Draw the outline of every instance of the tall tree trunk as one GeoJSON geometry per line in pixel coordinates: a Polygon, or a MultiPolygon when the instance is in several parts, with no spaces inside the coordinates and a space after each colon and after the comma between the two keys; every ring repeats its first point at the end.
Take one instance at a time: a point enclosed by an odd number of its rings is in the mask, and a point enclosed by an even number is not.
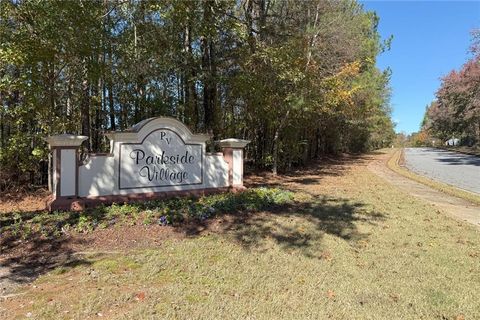
{"type": "MultiPolygon", "coordinates": [[[[108,94],[108,101],[109,107],[108,111],[110,127],[110,130],[116,131],[116,120],[115,116],[114,95],[113,81],[114,77],[114,68],[112,42],[113,40],[111,36],[112,35],[106,36],[108,43],[106,46],[108,49],[108,53],[104,56],[108,56],[108,65],[105,61],[105,67],[108,68],[108,76],[104,77],[104,81],[106,81],[106,83],[108,94]]],[[[108,14],[106,23],[107,27],[105,30],[106,34],[110,32],[109,28],[111,23],[111,18],[108,14]]],[[[105,7],[109,8],[108,7],[109,1],[105,0],[105,7]]]]}
{"type": "MultiPolygon", "coordinates": [[[[49,85],[49,95],[51,115],[50,119],[55,119],[55,118],[57,114],[56,106],[55,93],[55,65],[53,62],[50,66],[49,85]]],[[[50,123],[49,128],[50,133],[52,133],[52,123],[50,123]]]]}
{"type": "Polygon", "coordinates": [[[274,137],[273,140],[273,152],[272,156],[273,160],[273,166],[272,171],[273,175],[277,175],[278,171],[278,148],[280,133],[285,127],[288,122],[289,115],[291,110],[287,110],[286,114],[285,115],[281,121],[279,126],[278,127],[275,131],[274,137]]]}
{"type": "MultiPolygon", "coordinates": [[[[210,34],[206,34],[201,38],[202,56],[202,64],[204,76],[203,91],[204,121],[206,132],[213,132],[214,136],[218,135],[216,100],[216,92],[217,86],[216,79],[217,69],[216,71],[215,50],[213,36],[210,34]]],[[[209,26],[214,25],[212,14],[214,2],[211,0],[204,1],[204,25],[209,26]]]]}
{"type": "Polygon", "coordinates": [[[94,98],[95,104],[94,102],[93,117],[93,122],[91,130],[92,142],[92,148],[93,152],[100,152],[100,142],[101,120],[101,111],[102,105],[100,99],[98,99],[100,95],[101,89],[100,79],[98,79],[97,83],[92,86],[92,95],[94,98]]]}
{"type": "Polygon", "coordinates": [[[279,130],[278,128],[275,132],[273,140],[273,155],[272,153],[273,160],[273,164],[272,171],[273,175],[277,175],[278,171],[278,144],[279,134],[279,130]]]}
{"type": "Polygon", "coordinates": [[[184,31],[184,49],[185,55],[184,62],[185,84],[185,120],[187,124],[191,126],[191,128],[196,129],[198,126],[198,116],[197,95],[195,85],[195,80],[196,74],[195,67],[193,64],[193,60],[191,42],[191,35],[190,20],[188,20],[184,31]]]}
{"type": "Polygon", "coordinates": [[[108,84],[108,89],[109,109],[109,115],[110,125],[110,129],[114,131],[116,130],[115,115],[114,99],[113,86],[111,79],[109,79],[108,84]]]}
{"type": "Polygon", "coordinates": [[[250,50],[251,53],[255,53],[256,45],[254,31],[254,27],[253,6],[253,1],[255,0],[246,0],[244,4],[244,11],[247,27],[247,32],[248,36],[247,40],[249,44],[250,50]]]}
{"type": "MultiPolygon", "coordinates": [[[[50,116],[48,118],[47,122],[48,134],[52,134],[53,128],[53,119],[55,119],[55,99],[54,95],[55,91],[55,87],[54,72],[55,74],[54,66],[50,66],[49,79],[49,102],[50,106],[49,111],[50,116]]],[[[52,155],[49,151],[48,158],[48,187],[49,191],[52,191],[53,181],[52,155]]]]}
{"type": "Polygon", "coordinates": [[[320,134],[320,128],[316,128],[315,131],[315,149],[314,158],[317,159],[319,158],[320,154],[321,137],[320,134]]]}
{"type": "Polygon", "coordinates": [[[85,142],[87,150],[91,152],[91,137],[90,114],[90,100],[89,85],[88,76],[87,61],[85,57],[83,60],[83,71],[82,90],[81,107],[80,105],[81,117],[81,134],[90,137],[85,142]]]}

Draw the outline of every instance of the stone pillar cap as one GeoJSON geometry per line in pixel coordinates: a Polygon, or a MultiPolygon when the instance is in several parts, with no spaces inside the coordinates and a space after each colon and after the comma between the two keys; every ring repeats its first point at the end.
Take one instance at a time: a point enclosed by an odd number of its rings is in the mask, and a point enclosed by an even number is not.
{"type": "Polygon", "coordinates": [[[232,138],[228,138],[230,139],[225,139],[217,141],[216,142],[220,147],[225,148],[223,147],[239,148],[243,148],[251,141],[247,140],[238,139],[232,138]]]}
{"type": "Polygon", "coordinates": [[[88,137],[86,136],[67,134],[62,134],[58,135],[50,136],[44,139],[49,143],[50,148],[51,147],[79,147],[83,142],[84,141],[88,139],[88,137]]]}

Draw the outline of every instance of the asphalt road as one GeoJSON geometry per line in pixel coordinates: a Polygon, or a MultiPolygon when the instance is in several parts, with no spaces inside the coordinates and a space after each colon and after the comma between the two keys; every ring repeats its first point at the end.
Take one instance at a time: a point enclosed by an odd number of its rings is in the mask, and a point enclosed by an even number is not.
{"type": "Polygon", "coordinates": [[[432,148],[405,148],[405,163],[406,167],[416,173],[457,187],[463,189],[480,194],[480,157],[474,156],[432,148]]]}

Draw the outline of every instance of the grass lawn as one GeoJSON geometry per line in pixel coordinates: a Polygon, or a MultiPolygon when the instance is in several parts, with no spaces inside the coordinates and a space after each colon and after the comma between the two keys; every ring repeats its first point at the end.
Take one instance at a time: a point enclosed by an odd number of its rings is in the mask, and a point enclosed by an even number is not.
{"type": "Polygon", "coordinates": [[[475,146],[471,147],[465,146],[443,146],[440,148],[450,151],[459,152],[472,155],[480,156],[480,146],[475,146]]]}
{"type": "Polygon", "coordinates": [[[303,173],[277,178],[252,177],[251,184],[269,183],[294,192],[294,201],[281,207],[247,214],[233,214],[209,219],[204,231],[166,239],[156,245],[105,252],[92,247],[90,252],[80,254],[76,262],[61,266],[41,276],[32,284],[20,289],[17,295],[0,302],[0,318],[71,319],[101,318],[124,319],[429,319],[480,319],[480,233],[478,228],[449,218],[434,207],[401,192],[369,171],[362,158],[314,168],[303,173]]]}

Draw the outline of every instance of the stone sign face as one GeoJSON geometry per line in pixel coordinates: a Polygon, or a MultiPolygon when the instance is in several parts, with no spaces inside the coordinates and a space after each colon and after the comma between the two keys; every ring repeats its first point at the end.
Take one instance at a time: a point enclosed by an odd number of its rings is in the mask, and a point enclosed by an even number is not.
{"type": "Polygon", "coordinates": [[[135,201],[181,195],[198,195],[229,190],[241,190],[243,186],[243,149],[249,141],[234,139],[225,139],[217,142],[222,151],[221,153],[206,153],[206,143],[211,137],[204,134],[194,134],[182,123],[175,119],[159,117],[144,120],[127,130],[105,133],[110,142],[110,152],[105,154],[88,154],[84,160],[80,161],[79,152],[80,145],[89,137],[64,134],[47,138],[52,152],[53,162],[52,183],[53,193],[48,205],[49,210],[68,209],[82,209],[87,206],[103,203],[135,201]]]}
{"type": "Polygon", "coordinates": [[[203,180],[203,148],[201,144],[187,143],[173,130],[165,128],[161,128],[152,132],[140,143],[124,143],[120,144],[119,168],[119,189],[130,189],[150,187],[175,186],[202,184],[203,180]]]}

